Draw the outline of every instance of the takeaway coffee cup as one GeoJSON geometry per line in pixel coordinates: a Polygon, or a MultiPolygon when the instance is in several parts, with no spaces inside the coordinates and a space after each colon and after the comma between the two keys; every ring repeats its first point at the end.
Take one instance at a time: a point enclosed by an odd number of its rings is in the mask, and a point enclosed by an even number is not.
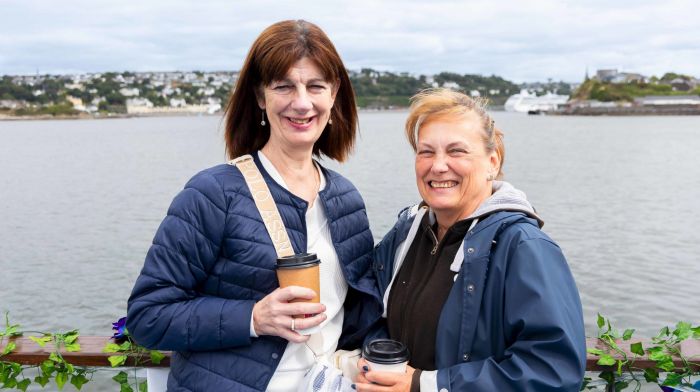
{"type": "MultiPolygon", "coordinates": [[[[292,302],[308,302],[319,303],[320,299],[319,295],[320,291],[320,278],[319,265],[321,262],[315,253],[303,253],[282,257],[277,259],[276,269],[280,287],[299,286],[309,288],[316,292],[316,296],[309,300],[298,299],[292,302]]],[[[308,335],[319,331],[321,327],[318,326],[296,331],[303,335],[308,335]]],[[[294,316],[294,318],[303,318],[315,316],[312,314],[294,316]]]]}
{"type": "Polygon", "coordinates": [[[398,341],[389,339],[377,339],[369,342],[363,347],[362,356],[369,364],[370,369],[374,371],[390,372],[405,373],[407,364],[410,358],[410,354],[408,348],[402,343],[398,341]]]}

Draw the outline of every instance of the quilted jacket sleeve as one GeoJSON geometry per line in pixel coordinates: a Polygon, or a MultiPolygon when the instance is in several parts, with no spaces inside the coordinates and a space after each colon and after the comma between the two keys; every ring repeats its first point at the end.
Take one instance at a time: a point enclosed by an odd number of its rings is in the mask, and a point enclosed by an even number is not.
{"type": "Polygon", "coordinates": [[[147,254],[144,266],[136,282],[128,302],[127,329],[138,343],[150,348],[179,351],[207,351],[235,347],[250,344],[250,320],[254,300],[235,300],[203,295],[197,289],[205,279],[218,257],[223,237],[226,218],[227,204],[222,185],[210,174],[205,171],[193,177],[175,198],[158,230],[147,254]]]}
{"type": "MultiPolygon", "coordinates": [[[[585,338],[580,300],[575,283],[560,248],[547,239],[538,238],[520,241],[515,248],[511,248],[505,284],[504,333],[510,343],[502,360],[491,358],[461,364],[437,371],[436,391],[445,388],[449,391],[578,391],[584,375],[586,355],[585,338]]],[[[421,387],[431,373],[421,375],[421,387]]]]}

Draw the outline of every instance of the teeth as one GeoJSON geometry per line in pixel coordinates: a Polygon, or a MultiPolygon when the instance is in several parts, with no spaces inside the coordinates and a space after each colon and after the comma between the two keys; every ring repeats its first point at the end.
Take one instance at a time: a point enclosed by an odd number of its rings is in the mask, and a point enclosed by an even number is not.
{"type": "Polygon", "coordinates": [[[430,183],[431,187],[438,188],[448,188],[453,187],[457,185],[457,182],[453,181],[442,181],[444,182],[431,181],[430,183]]]}
{"type": "Polygon", "coordinates": [[[291,122],[298,124],[305,124],[310,122],[311,120],[311,118],[304,119],[300,119],[288,118],[291,122]]]}

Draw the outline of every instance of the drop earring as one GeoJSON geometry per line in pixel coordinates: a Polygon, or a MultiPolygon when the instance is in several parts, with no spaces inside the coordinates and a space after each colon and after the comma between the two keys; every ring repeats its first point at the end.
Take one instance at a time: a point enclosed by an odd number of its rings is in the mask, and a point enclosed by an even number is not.
{"type": "Polygon", "coordinates": [[[334,124],[333,123],[331,118],[329,118],[328,123],[330,125],[334,124]]]}
{"type": "Polygon", "coordinates": [[[263,128],[266,124],[265,117],[265,112],[266,111],[262,110],[262,119],[260,123],[263,128]]]}

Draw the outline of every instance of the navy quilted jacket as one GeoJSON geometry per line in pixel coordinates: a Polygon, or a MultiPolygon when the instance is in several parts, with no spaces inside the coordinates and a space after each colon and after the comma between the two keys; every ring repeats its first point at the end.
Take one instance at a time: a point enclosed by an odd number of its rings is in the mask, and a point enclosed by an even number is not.
{"type": "MultiPolygon", "coordinates": [[[[275,250],[241,173],[237,168],[223,164],[197,173],[175,198],[156,234],[128,303],[128,329],[137,342],[150,348],[174,351],[168,383],[168,391],[264,391],[276,368],[288,342],[280,337],[266,336],[252,339],[249,335],[250,319],[254,303],[279,287],[275,272],[275,250]]],[[[326,211],[332,240],[349,288],[344,306],[345,312],[343,331],[338,348],[353,348],[359,346],[368,328],[381,314],[381,301],[370,270],[373,242],[363,201],[351,182],[334,172],[323,168],[327,183],[318,200],[326,211]]],[[[272,180],[255,156],[256,162],[264,177],[277,204],[295,252],[306,252],[305,201],[295,196],[272,180]]]]}

